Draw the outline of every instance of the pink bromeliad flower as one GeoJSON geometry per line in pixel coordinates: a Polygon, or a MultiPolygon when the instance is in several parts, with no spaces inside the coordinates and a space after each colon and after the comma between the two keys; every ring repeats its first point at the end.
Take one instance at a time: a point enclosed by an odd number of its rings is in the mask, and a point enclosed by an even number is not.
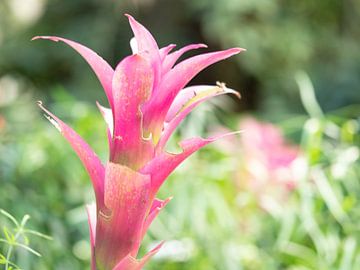
{"type": "Polygon", "coordinates": [[[202,44],[192,44],[173,52],[174,44],[160,49],[150,32],[132,17],[127,15],[135,37],[131,42],[133,54],[122,60],[114,69],[92,50],[74,41],[52,36],[40,36],[33,39],[47,39],[55,41],[62,41],[77,51],[89,64],[97,76],[106,94],[110,109],[97,104],[108,126],[109,159],[105,166],[85,141],[74,131],[39,103],[40,107],[47,113],[50,120],[68,141],[81,160],[91,178],[96,198],[96,205],[88,206],[88,212],[92,253],[92,270],[139,270],[160,249],[161,243],[141,259],[136,259],[141,241],[154,218],[170,199],[160,200],[155,197],[160,187],[171,172],[185,159],[200,148],[228,134],[206,138],[192,138],[179,142],[183,152],[177,154],[166,152],[164,149],[168,140],[182,120],[198,105],[209,98],[226,93],[237,93],[220,84],[216,86],[195,86],[184,88],[194,76],[209,65],[241,52],[244,49],[236,48],[198,55],[176,64],[177,60],[187,51],[206,47],[202,44]]]}

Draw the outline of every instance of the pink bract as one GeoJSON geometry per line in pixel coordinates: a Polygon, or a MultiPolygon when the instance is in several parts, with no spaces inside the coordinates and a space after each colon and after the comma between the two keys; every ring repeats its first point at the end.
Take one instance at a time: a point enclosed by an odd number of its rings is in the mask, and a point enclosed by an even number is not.
{"type": "Polygon", "coordinates": [[[127,15],[135,37],[132,42],[133,54],[125,58],[113,69],[104,59],[88,48],[71,40],[52,36],[39,36],[32,39],[45,39],[64,42],[78,52],[89,64],[98,78],[106,94],[110,109],[97,104],[108,127],[109,159],[104,165],[88,144],[74,131],[39,103],[40,107],[47,113],[49,119],[68,141],[81,160],[91,178],[96,198],[96,205],[87,206],[88,212],[92,253],[92,270],[139,270],[159,250],[162,244],[156,247],[141,259],[136,259],[141,241],[152,221],[165,206],[169,202],[170,198],[163,201],[155,198],[157,191],[170,173],[185,159],[200,148],[230,133],[206,139],[194,138],[179,142],[183,150],[180,154],[169,153],[164,150],[166,143],[177,127],[191,110],[207,99],[218,95],[236,92],[223,86],[195,86],[184,88],[194,76],[211,64],[227,58],[244,50],[237,48],[197,55],[176,64],[180,56],[187,51],[207,47],[202,44],[189,45],[175,52],[171,52],[175,45],[170,45],[160,49],[150,32],[132,17],[127,15]]]}

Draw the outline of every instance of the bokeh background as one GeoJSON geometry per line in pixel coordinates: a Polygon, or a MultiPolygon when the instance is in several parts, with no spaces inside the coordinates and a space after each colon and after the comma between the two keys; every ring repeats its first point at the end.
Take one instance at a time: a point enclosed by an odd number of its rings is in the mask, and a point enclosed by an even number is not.
{"type": "MultiPolygon", "coordinates": [[[[145,269],[197,269],[201,270],[320,269],[360,269],[360,164],[359,159],[360,89],[360,2],[356,0],[289,1],[277,0],[127,0],[0,0],[0,207],[19,219],[26,214],[31,215],[28,227],[54,237],[52,241],[31,237],[28,244],[42,254],[41,259],[19,247],[11,258],[23,269],[89,269],[90,254],[85,204],[93,200],[93,193],[88,178],[77,157],[55,128],[48,123],[35,104],[40,99],[56,114],[81,134],[105,161],[107,156],[105,127],[94,101],[106,104],[105,97],[95,76],[81,57],[64,45],[45,41],[29,41],[35,35],[57,35],[78,41],[95,50],[113,65],[130,53],[129,42],[132,35],[124,13],[131,13],[152,32],[161,47],[175,42],[179,47],[191,43],[206,43],[210,51],[241,46],[248,51],[212,66],[195,78],[191,84],[213,84],[219,80],[241,93],[241,100],[231,97],[219,98],[199,107],[180,128],[169,148],[174,149],[179,139],[195,135],[205,136],[226,130],[245,130],[240,136],[214,144],[194,155],[173,173],[160,192],[161,199],[173,195],[173,199],[152,226],[143,244],[142,253],[163,239],[167,241],[163,249],[145,269]]],[[[0,253],[6,254],[8,246],[0,242],[0,253]]],[[[1,226],[7,223],[5,217],[0,219],[1,226]]]]}

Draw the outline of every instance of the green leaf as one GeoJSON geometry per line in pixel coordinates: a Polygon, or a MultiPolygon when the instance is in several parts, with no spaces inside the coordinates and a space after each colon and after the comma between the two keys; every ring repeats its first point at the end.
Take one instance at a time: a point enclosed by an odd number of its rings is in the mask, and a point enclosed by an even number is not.
{"type": "Polygon", "coordinates": [[[17,246],[22,248],[30,252],[39,257],[41,257],[41,254],[28,246],[25,245],[20,243],[14,243],[14,246],[17,246]]]}
{"type": "Polygon", "coordinates": [[[5,256],[1,254],[0,255],[0,264],[6,264],[6,260],[7,261],[5,256]]]}
{"type": "Polygon", "coordinates": [[[12,234],[10,230],[5,226],[4,225],[3,230],[6,240],[10,243],[8,244],[12,244],[16,242],[16,240],[14,234],[12,234]]]}
{"type": "Polygon", "coordinates": [[[19,227],[19,223],[17,221],[11,214],[6,211],[2,209],[0,209],[0,213],[9,219],[18,227],[19,227]]]}
{"type": "Polygon", "coordinates": [[[312,172],[312,176],[320,194],[330,211],[337,221],[341,224],[345,221],[349,219],[348,218],[339,201],[339,200],[328,179],[324,173],[322,168],[314,168],[312,172]]]}
{"type": "Polygon", "coordinates": [[[25,229],[22,231],[26,234],[31,234],[48,240],[53,240],[53,238],[52,237],[45,234],[43,234],[39,232],[32,230],[25,229]]]}
{"type": "Polygon", "coordinates": [[[300,95],[302,103],[305,109],[310,116],[314,118],[323,118],[324,116],[319,104],[318,103],[316,99],[315,92],[313,85],[308,75],[304,71],[300,71],[295,74],[295,79],[298,85],[300,91],[300,95]]]}
{"type": "Polygon", "coordinates": [[[22,219],[20,226],[23,228],[24,228],[27,222],[30,218],[30,216],[26,214],[22,219]]]}

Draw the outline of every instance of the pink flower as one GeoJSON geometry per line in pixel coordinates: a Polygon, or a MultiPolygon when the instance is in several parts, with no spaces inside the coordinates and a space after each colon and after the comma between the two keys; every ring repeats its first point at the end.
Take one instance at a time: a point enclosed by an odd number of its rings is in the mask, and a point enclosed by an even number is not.
{"type": "Polygon", "coordinates": [[[297,186],[297,178],[294,169],[294,162],[299,155],[299,148],[286,142],[280,130],[275,126],[269,123],[263,123],[251,118],[247,118],[241,122],[240,127],[243,131],[241,138],[241,146],[243,153],[242,167],[241,174],[239,181],[246,181],[251,190],[258,196],[261,206],[270,212],[276,211],[276,209],[280,209],[281,204],[281,200],[286,198],[287,193],[297,186]]]}
{"type": "Polygon", "coordinates": [[[198,137],[179,142],[183,152],[176,154],[168,153],[164,149],[168,140],[182,120],[198,105],[209,98],[223,94],[236,92],[223,86],[195,86],[184,88],[195,75],[208,66],[242,51],[244,49],[236,48],[198,55],[175,64],[181,55],[190,50],[206,47],[202,44],[193,44],[171,53],[176,45],[170,45],[160,49],[151,34],[131,16],[127,15],[135,37],[132,42],[133,54],[122,60],[115,69],[89,48],[73,41],[57,37],[42,36],[38,38],[64,42],[77,51],[89,64],[97,76],[106,94],[110,108],[98,106],[108,126],[109,161],[104,165],[84,140],[74,131],[40,104],[39,105],[48,115],[49,119],[69,142],[83,163],[91,178],[96,198],[96,205],[88,206],[88,211],[92,252],[92,269],[103,270],[113,269],[120,270],[132,270],[141,269],[148,259],[158,251],[161,244],[151,251],[140,260],[136,259],[141,241],[151,223],[165,205],[169,202],[170,198],[163,201],[155,198],[157,191],[170,173],[185,159],[200,148],[228,134],[203,139],[198,137]]]}

